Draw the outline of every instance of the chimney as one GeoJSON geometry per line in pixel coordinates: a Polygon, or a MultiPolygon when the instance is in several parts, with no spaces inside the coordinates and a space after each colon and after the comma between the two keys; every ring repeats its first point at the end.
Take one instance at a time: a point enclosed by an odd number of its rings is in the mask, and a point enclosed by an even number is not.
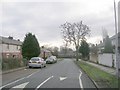
{"type": "Polygon", "coordinates": [[[20,41],[20,39],[17,40],[20,41]]]}
{"type": "Polygon", "coordinates": [[[41,47],[44,48],[44,46],[41,47]]]}
{"type": "Polygon", "coordinates": [[[7,38],[12,39],[14,38],[10,36],[7,38]]]}

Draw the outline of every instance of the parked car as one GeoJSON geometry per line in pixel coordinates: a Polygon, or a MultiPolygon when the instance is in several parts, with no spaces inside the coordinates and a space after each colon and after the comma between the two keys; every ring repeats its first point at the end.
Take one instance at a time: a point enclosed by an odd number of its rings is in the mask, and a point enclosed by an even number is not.
{"type": "Polygon", "coordinates": [[[47,64],[54,63],[58,62],[57,61],[57,60],[56,56],[51,56],[47,58],[46,61],[47,64]]]}
{"type": "Polygon", "coordinates": [[[43,68],[41,67],[46,67],[46,61],[43,60],[45,59],[38,57],[34,57],[30,59],[28,64],[29,68],[34,67],[38,67],[43,68]]]}
{"type": "Polygon", "coordinates": [[[53,58],[55,64],[57,61],[57,60],[56,56],[51,56],[51,58],[53,58]]]}

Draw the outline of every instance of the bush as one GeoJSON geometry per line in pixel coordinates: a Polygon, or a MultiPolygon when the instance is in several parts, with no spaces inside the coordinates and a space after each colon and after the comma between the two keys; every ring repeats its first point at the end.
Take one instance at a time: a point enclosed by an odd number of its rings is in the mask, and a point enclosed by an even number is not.
{"type": "Polygon", "coordinates": [[[7,70],[17,68],[22,67],[26,65],[26,60],[22,59],[10,58],[8,59],[3,59],[2,62],[2,70],[7,70]]]}

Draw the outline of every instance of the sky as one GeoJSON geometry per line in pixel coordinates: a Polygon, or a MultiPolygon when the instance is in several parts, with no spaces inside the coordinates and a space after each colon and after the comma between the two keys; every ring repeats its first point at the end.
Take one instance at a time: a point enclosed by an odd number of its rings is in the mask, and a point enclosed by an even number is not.
{"type": "MultiPolygon", "coordinates": [[[[115,0],[5,0],[1,0],[2,3],[0,3],[0,15],[1,19],[0,23],[1,27],[0,36],[8,37],[9,36],[13,36],[14,39],[19,39],[22,41],[24,40],[25,36],[26,33],[30,32],[36,35],[37,38],[41,47],[43,45],[56,46],[60,47],[59,46],[63,45],[63,41],[61,31],[60,25],[64,24],[66,21],[71,23],[83,21],[83,24],[85,24],[89,26],[91,31],[90,38],[89,36],[87,40],[89,43],[93,43],[95,44],[100,42],[101,39],[102,41],[102,30],[106,29],[108,33],[109,36],[113,36],[115,34],[114,23],[114,5],[113,1],[115,0]]],[[[116,0],[117,3],[120,0],[116,0]]]]}

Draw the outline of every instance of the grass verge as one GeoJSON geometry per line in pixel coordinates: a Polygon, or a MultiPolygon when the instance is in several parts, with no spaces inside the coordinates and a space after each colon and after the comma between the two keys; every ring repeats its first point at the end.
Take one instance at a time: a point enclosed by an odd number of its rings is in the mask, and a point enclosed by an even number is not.
{"type": "Polygon", "coordinates": [[[85,71],[89,77],[95,81],[99,87],[100,88],[118,88],[118,78],[117,80],[116,76],[114,76],[104,71],[100,70],[100,69],[86,63],[81,61],[75,61],[75,63],[85,71]]]}

